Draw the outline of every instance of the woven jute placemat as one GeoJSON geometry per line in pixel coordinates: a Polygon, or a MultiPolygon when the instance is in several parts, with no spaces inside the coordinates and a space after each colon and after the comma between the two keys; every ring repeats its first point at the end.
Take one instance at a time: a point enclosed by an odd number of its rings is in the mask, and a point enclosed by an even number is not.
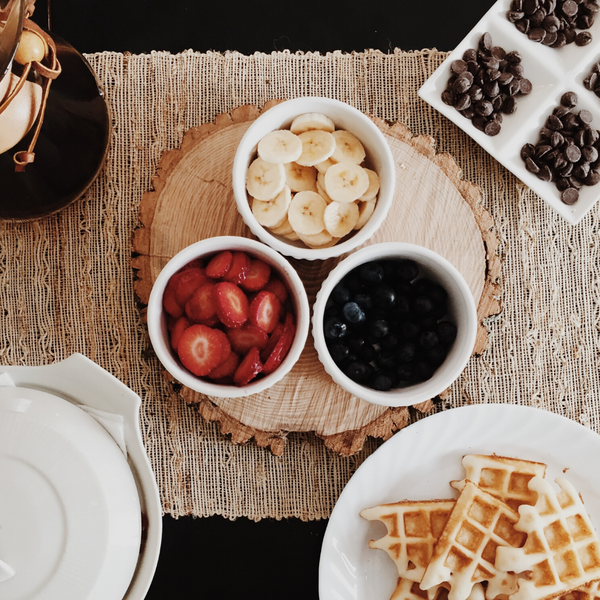
{"type": "Polygon", "coordinates": [[[2,309],[0,360],[3,364],[49,364],[80,351],[112,373],[142,397],[142,434],[158,481],[164,512],[176,517],[185,515],[263,518],[297,517],[308,520],[328,517],[342,489],[357,467],[382,443],[370,437],[361,451],[348,459],[336,455],[312,434],[289,433],[285,452],[280,458],[254,444],[233,445],[218,424],[206,422],[169,387],[151,348],[133,288],[134,272],[130,265],[132,232],[138,227],[139,201],[150,187],[163,151],[178,147],[186,131],[246,103],[261,106],[270,99],[313,95],[334,97],[389,122],[401,121],[415,133],[434,136],[440,151],[449,152],[463,170],[464,177],[481,187],[484,207],[492,214],[500,241],[502,312],[486,322],[489,338],[487,351],[472,360],[445,400],[436,403],[436,411],[472,403],[515,403],[551,410],[600,431],[600,415],[598,361],[600,357],[599,211],[597,207],[577,226],[570,226],[456,127],[418,98],[417,89],[447,55],[433,50],[404,53],[398,50],[388,54],[374,51],[349,54],[281,53],[251,55],[185,52],[177,55],[161,52],[144,55],[101,53],[86,56],[104,89],[111,109],[113,129],[106,167],[85,196],[55,216],[28,223],[0,222],[0,298],[2,309]]]}

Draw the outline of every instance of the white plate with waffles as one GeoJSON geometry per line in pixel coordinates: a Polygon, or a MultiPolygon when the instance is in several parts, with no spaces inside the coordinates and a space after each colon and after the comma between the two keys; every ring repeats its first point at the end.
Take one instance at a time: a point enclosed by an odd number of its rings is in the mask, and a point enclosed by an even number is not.
{"type": "Polygon", "coordinates": [[[397,576],[395,565],[384,551],[369,548],[369,540],[378,538],[386,533],[382,522],[367,521],[358,515],[363,509],[402,500],[427,500],[456,498],[458,494],[450,485],[450,481],[460,480],[465,476],[461,460],[465,454],[494,454],[541,462],[547,464],[546,479],[553,482],[556,477],[564,477],[579,491],[596,530],[600,528],[600,471],[596,457],[600,456],[600,435],[571,420],[553,413],[529,407],[510,405],[473,405],[439,413],[423,419],[402,430],[385,443],[359,467],[341,494],[332,513],[323,541],[319,571],[319,600],[389,600],[396,586],[397,576]]]}
{"type": "MultiPolygon", "coordinates": [[[[571,224],[576,224],[583,218],[600,198],[600,184],[581,188],[579,200],[571,206],[564,204],[554,183],[543,181],[528,171],[520,156],[520,150],[525,143],[537,143],[540,129],[564,92],[573,91],[579,96],[578,109],[588,109],[593,115],[592,127],[600,130],[600,99],[585,88],[583,82],[600,57],[600,19],[596,18],[595,22],[588,30],[592,36],[592,42],[585,46],[577,46],[574,42],[559,48],[551,48],[530,40],[523,34],[505,16],[510,9],[512,0],[498,0],[419,90],[419,96],[457,125],[497,160],[537,194],[571,224]],[[533,88],[530,94],[517,97],[517,111],[511,115],[505,115],[499,135],[489,136],[474,127],[471,121],[460,114],[455,108],[444,103],[441,97],[450,76],[450,66],[453,61],[461,58],[467,49],[475,48],[484,32],[490,33],[494,45],[500,46],[507,51],[519,51],[525,71],[524,76],[531,81],[533,88]]],[[[505,202],[515,202],[514,198],[506,197],[505,202]]]]}

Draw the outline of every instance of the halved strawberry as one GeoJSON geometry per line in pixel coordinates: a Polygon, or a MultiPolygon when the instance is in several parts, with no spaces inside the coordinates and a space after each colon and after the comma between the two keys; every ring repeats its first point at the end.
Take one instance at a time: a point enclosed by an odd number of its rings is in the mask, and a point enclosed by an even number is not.
{"type": "Polygon", "coordinates": [[[184,309],[177,301],[175,293],[175,285],[170,282],[167,285],[163,294],[163,307],[166,312],[173,317],[177,319],[183,315],[184,309]]]}
{"type": "Polygon", "coordinates": [[[271,271],[271,267],[260,259],[256,259],[250,258],[250,264],[248,272],[245,279],[240,285],[247,291],[256,291],[260,290],[265,286],[269,279],[271,271]]]}
{"type": "Polygon", "coordinates": [[[248,352],[240,364],[235,371],[233,378],[235,384],[239,386],[247,385],[256,375],[262,371],[263,367],[260,357],[260,352],[257,347],[253,347],[248,352]]]}
{"type": "Polygon", "coordinates": [[[222,347],[221,362],[225,362],[229,357],[232,351],[232,347],[230,342],[227,336],[224,332],[219,329],[214,329],[217,333],[221,340],[222,347]]]}
{"type": "Polygon", "coordinates": [[[241,328],[229,329],[226,332],[228,338],[234,351],[244,355],[251,347],[256,346],[260,350],[264,349],[269,339],[268,334],[263,330],[256,326],[246,322],[241,328]]]}
{"type": "Polygon", "coordinates": [[[232,328],[239,328],[248,320],[248,301],[244,292],[236,285],[230,282],[220,282],[215,285],[215,295],[217,307],[217,313],[221,322],[227,327],[232,328]]]}
{"type": "Polygon", "coordinates": [[[206,275],[211,278],[217,279],[225,276],[230,269],[232,262],[232,258],[233,256],[231,251],[222,251],[212,258],[207,265],[206,270],[206,275]]]}
{"type": "Polygon", "coordinates": [[[215,294],[215,283],[208,282],[198,288],[186,304],[185,309],[187,316],[195,323],[205,322],[216,314],[217,310],[217,304],[215,294]]]}
{"type": "Polygon", "coordinates": [[[231,266],[223,280],[240,285],[244,281],[250,268],[250,258],[244,251],[232,251],[232,259],[231,266]]]}
{"type": "Polygon", "coordinates": [[[263,363],[267,360],[274,348],[277,342],[283,331],[284,326],[281,322],[276,325],[274,331],[270,335],[267,343],[263,350],[261,350],[261,359],[263,363]]]}
{"type": "Polygon", "coordinates": [[[185,305],[199,287],[208,281],[207,277],[204,270],[197,267],[191,267],[179,272],[172,276],[171,280],[174,284],[175,288],[175,295],[177,302],[182,306],[186,306],[185,305]]]}
{"type": "Polygon", "coordinates": [[[176,322],[170,334],[170,340],[172,349],[176,352],[178,347],[179,342],[182,334],[193,323],[185,316],[181,316],[176,322]]]}
{"type": "Polygon", "coordinates": [[[222,339],[217,330],[200,324],[193,324],[184,331],[179,341],[178,348],[178,355],[184,367],[197,376],[205,376],[222,363],[221,357],[223,352],[222,339]]]}
{"type": "Polygon", "coordinates": [[[276,295],[279,299],[282,304],[285,304],[289,294],[288,290],[285,284],[276,276],[272,275],[269,280],[264,287],[264,290],[270,291],[276,295]]]}
{"type": "Polygon", "coordinates": [[[268,359],[264,362],[263,373],[267,375],[273,372],[281,363],[288,353],[293,341],[296,329],[292,313],[288,312],[285,316],[284,324],[282,333],[268,359]]]}
{"type": "Polygon", "coordinates": [[[240,356],[234,352],[230,352],[229,357],[220,365],[211,371],[207,376],[211,379],[221,379],[233,375],[239,364],[240,360],[240,356]]]}
{"type": "Polygon", "coordinates": [[[262,290],[256,296],[249,307],[249,320],[252,324],[256,325],[268,333],[272,333],[280,319],[283,308],[281,302],[273,292],[262,290]]]}

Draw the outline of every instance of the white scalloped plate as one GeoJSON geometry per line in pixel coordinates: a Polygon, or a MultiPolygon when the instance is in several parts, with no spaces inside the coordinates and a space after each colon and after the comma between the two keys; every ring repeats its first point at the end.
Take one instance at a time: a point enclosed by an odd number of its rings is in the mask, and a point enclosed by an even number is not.
{"type": "Polygon", "coordinates": [[[529,187],[571,224],[577,224],[600,198],[600,185],[581,188],[579,200],[572,206],[565,205],[560,199],[560,194],[553,183],[542,181],[528,171],[520,157],[520,150],[527,141],[534,144],[538,141],[540,129],[564,92],[575,91],[579,98],[578,109],[588,109],[593,115],[592,127],[600,130],[600,99],[583,87],[583,81],[600,57],[600,17],[589,30],[594,39],[588,46],[580,47],[573,43],[558,49],[550,48],[530,40],[505,18],[512,0],[498,0],[425,83],[419,90],[419,96],[457,125],[498,161],[529,187]],[[504,115],[501,132],[496,136],[490,137],[477,129],[453,107],[445,104],[440,98],[449,78],[451,62],[461,57],[468,48],[476,48],[481,35],[486,32],[490,32],[494,45],[502,46],[506,51],[516,50],[522,55],[526,78],[532,82],[533,90],[528,96],[518,96],[517,111],[512,115],[504,115]]]}
{"type": "Polygon", "coordinates": [[[538,409],[513,405],[473,405],[443,412],[427,417],[400,431],[386,442],[361,465],[345,487],[334,508],[323,541],[319,571],[319,600],[389,600],[397,581],[396,567],[385,552],[368,548],[368,540],[380,538],[385,532],[384,524],[363,520],[358,514],[364,508],[406,499],[411,500],[453,498],[457,495],[448,482],[463,477],[462,456],[468,453],[497,454],[544,462],[548,465],[546,477],[552,481],[558,476],[566,477],[581,494],[595,526],[600,525],[600,435],[569,419],[538,409]]]}

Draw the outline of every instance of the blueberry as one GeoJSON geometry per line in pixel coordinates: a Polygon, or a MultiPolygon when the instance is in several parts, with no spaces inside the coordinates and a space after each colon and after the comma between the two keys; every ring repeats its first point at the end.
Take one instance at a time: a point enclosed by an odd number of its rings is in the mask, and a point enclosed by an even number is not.
{"type": "Polygon", "coordinates": [[[342,363],[349,355],[349,348],[347,344],[341,342],[337,342],[332,344],[328,347],[330,354],[333,360],[338,364],[342,363]]]}
{"type": "Polygon", "coordinates": [[[344,282],[340,282],[332,289],[331,297],[335,303],[342,305],[349,301],[351,297],[350,290],[342,283],[344,282]]]}
{"type": "Polygon", "coordinates": [[[447,355],[445,348],[440,344],[431,347],[426,351],[425,356],[428,362],[435,367],[439,367],[444,361],[447,355]]]}
{"type": "Polygon", "coordinates": [[[402,260],[398,262],[397,271],[397,275],[401,280],[406,281],[411,281],[418,276],[419,270],[417,263],[411,260],[402,260]]]}
{"type": "Polygon", "coordinates": [[[391,370],[395,368],[396,364],[396,360],[395,355],[391,351],[385,350],[381,350],[376,356],[375,361],[376,366],[383,370],[391,370]]]}
{"type": "Polygon", "coordinates": [[[414,366],[410,363],[400,363],[397,367],[395,372],[397,377],[398,377],[399,381],[406,382],[410,381],[414,376],[414,366]]]}
{"type": "Polygon", "coordinates": [[[443,287],[438,284],[434,284],[430,285],[427,291],[427,296],[436,304],[440,304],[445,305],[448,295],[446,291],[443,287]]]}
{"type": "Polygon", "coordinates": [[[373,306],[373,300],[370,294],[361,293],[355,295],[352,299],[364,310],[370,310],[373,306]]]}
{"type": "Polygon", "coordinates": [[[436,329],[438,320],[432,315],[428,315],[428,316],[419,319],[419,323],[421,327],[425,330],[432,330],[436,329]]]}
{"type": "Polygon", "coordinates": [[[455,324],[448,321],[440,321],[437,326],[437,332],[441,343],[446,346],[450,346],[454,341],[457,334],[457,329],[455,324]]]}
{"type": "Polygon", "coordinates": [[[379,263],[375,262],[369,262],[364,264],[359,267],[359,275],[362,280],[369,283],[373,283],[377,284],[382,282],[384,277],[384,272],[383,268],[379,263]]]}
{"type": "Polygon", "coordinates": [[[421,326],[416,322],[407,320],[402,322],[400,326],[399,331],[403,338],[407,340],[416,340],[421,332],[422,330],[421,326]]]}
{"type": "Polygon", "coordinates": [[[354,361],[349,363],[346,367],[344,371],[347,376],[354,381],[358,383],[361,383],[365,381],[370,377],[373,372],[373,367],[367,363],[360,361],[354,361]]]}
{"type": "Polygon", "coordinates": [[[408,315],[410,311],[410,299],[407,295],[403,294],[401,295],[397,295],[394,310],[395,314],[402,316],[408,315]]]}
{"type": "Polygon", "coordinates": [[[364,322],[366,318],[365,314],[361,307],[355,302],[346,302],[343,307],[342,312],[345,319],[350,323],[355,325],[364,322]]]}
{"type": "Polygon", "coordinates": [[[325,337],[331,339],[335,340],[343,338],[347,333],[348,329],[347,324],[335,317],[333,317],[326,320],[324,324],[324,333],[325,337]]]}
{"type": "Polygon", "coordinates": [[[388,285],[382,284],[375,289],[373,296],[373,300],[374,306],[379,308],[388,309],[396,305],[396,294],[394,290],[388,285]]]}
{"type": "Polygon", "coordinates": [[[428,363],[424,361],[420,361],[416,363],[414,370],[414,374],[415,378],[419,381],[424,381],[430,379],[434,372],[434,368],[428,363]]]}
{"type": "Polygon", "coordinates": [[[417,346],[415,343],[408,341],[404,341],[399,344],[396,353],[397,358],[399,362],[406,363],[413,361],[415,359],[417,352],[417,346]]]}
{"type": "Polygon", "coordinates": [[[370,332],[375,338],[379,339],[384,337],[389,334],[390,329],[387,321],[383,319],[375,319],[370,325],[370,332]]]}
{"type": "Polygon", "coordinates": [[[419,337],[418,345],[425,350],[429,350],[435,346],[439,345],[439,339],[437,335],[434,331],[429,330],[421,333],[419,337]]]}
{"type": "Polygon", "coordinates": [[[365,344],[364,346],[358,353],[361,359],[366,362],[369,363],[375,360],[377,353],[373,346],[369,344],[365,344]]]}
{"type": "Polygon", "coordinates": [[[433,302],[426,296],[420,295],[414,299],[412,308],[416,315],[424,317],[430,314],[434,310],[435,306],[433,302]]]}
{"type": "Polygon", "coordinates": [[[386,391],[390,390],[393,386],[394,380],[391,374],[387,373],[383,371],[378,371],[373,377],[371,381],[371,387],[376,390],[381,391],[386,391]]]}
{"type": "Polygon", "coordinates": [[[381,339],[380,344],[383,348],[388,349],[396,348],[400,341],[398,337],[395,333],[389,333],[388,335],[381,339]]]}
{"type": "Polygon", "coordinates": [[[344,284],[350,291],[351,295],[354,295],[362,292],[364,288],[364,282],[360,278],[357,269],[354,269],[342,280],[344,284]]]}
{"type": "Polygon", "coordinates": [[[366,343],[364,336],[360,335],[354,335],[349,338],[347,342],[351,351],[357,353],[361,351],[365,347],[366,343]]]}

